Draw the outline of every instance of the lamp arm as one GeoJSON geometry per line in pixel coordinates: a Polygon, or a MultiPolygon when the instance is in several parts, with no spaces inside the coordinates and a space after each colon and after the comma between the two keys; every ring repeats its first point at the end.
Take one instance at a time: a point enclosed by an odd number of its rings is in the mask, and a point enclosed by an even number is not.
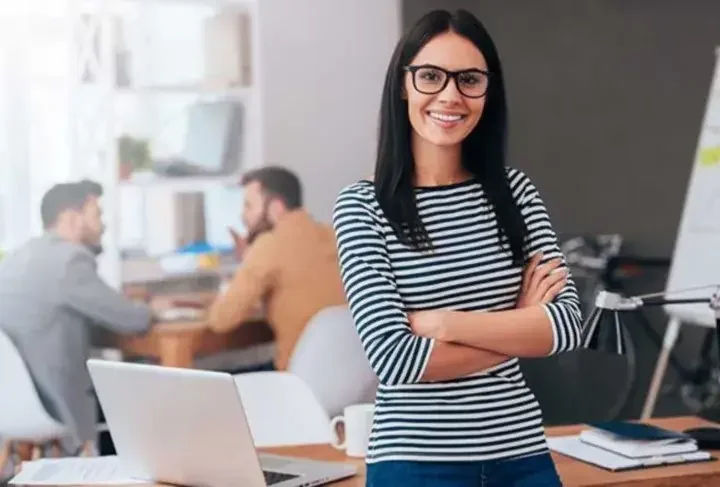
{"type": "Polygon", "coordinates": [[[626,311],[635,310],[647,306],[658,306],[684,304],[707,304],[714,310],[720,310],[720,285],[718,285],[715,292],[712,297],[692,298],[665,298],[666,294],[660,293],[628,297],[616,293],[605,291],[601,291],[596,298],[595,306],[598,308],[619,311],[626,311]]]}
{"type": "Polygon", "coordinates": [[[703,303],[708,304],[712,303],[710,298],[690,298],[668,299],[663,299],[651,298],[649,299],[639,299],[640,306],[659,306],[681,304],[698,304],[703,303]]]}

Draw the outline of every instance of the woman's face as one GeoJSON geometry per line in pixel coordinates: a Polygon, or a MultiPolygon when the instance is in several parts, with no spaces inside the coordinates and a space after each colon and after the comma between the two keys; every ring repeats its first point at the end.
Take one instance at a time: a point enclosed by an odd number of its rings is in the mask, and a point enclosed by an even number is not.
{"type": "MultiPolygon", "coordinates": [[[[454,79],[449,79],[443,90],[433,94],[425,94],[436,90],[441,86],[446,76],[443,72],[432,68],[416,69],[414,84],[412,72],[406,72],[404,83],[404,93],[407,99],[409,119],[415,134],[433,145],[448,146],[460,144],[476,126],[482,115],[486,100],[485,96],[474,98],[463,95],[454,79]]],[[[418,53],[409,65],[414,66],[429,65],[453,72],[467,70],[480,70],[487,73],[487,66],[484,56],[471,41],[453,32],[448,32],[439,35],[429,41],[418,53]]],[[[471,71],[457,75],[460,86],[464,92],[475,96],[486,91],[488,80],[484,73],[471,71]]]]}

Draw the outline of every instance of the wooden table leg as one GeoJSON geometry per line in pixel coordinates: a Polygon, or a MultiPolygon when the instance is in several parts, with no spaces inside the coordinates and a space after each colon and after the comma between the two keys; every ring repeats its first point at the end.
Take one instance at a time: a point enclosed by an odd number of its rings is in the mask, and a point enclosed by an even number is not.
{"type": "Polygon", "coordinates": [[[4,441],[0,446],[0,475],[3,472],[10,457],[11,445],[9,441],[4,441]]]}
{"type": "Polygon", "coordinates": [[[14,442],[14,450],[18,457],[22,461],[28,461],[32,459],[33,453],[33,444],[25,442],[14,442]]]}
{"type": "Polygon", "coordinates": [[[192,368],[194,363],[192,344],[191,340],[186,339],[183,336],[171,335],[159,337],[159,359],[161,365],[166,366],[173,367],[192,368]]]}

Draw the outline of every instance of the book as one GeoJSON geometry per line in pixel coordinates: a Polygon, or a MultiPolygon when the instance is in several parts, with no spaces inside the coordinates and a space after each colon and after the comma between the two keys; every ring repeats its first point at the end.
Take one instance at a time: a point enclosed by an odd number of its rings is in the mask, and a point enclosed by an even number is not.
{"type": "Polygon", "coordinates": [[[608,432],[620,437],[630,439],[651,441],[662,440],[690,440],[693,438],[686,433],[670,430],[646,423],[625,421],[604,421],[602,422],[592,422],[588,424],[591,428],[608,432]]]}
{"type": "Polygon", "coordinates": [[[585,443],[631,458],[642,458],[667,455],[674,455],[693,452],[699,450],[696,441],[691,437],[684,433],[668,430],[647,424],[618,421],[611,422],[589,423],[590,428],[582,431],[579,436],[580,440],[585,443]]]}
{"type": "Polygon", "coordinates": [[[555,452],[610,471],[620,471],[656,467],[666,465],[671,465],[715,460],[709,452],[700,450],[672,455],[663,455],[635,458],[628,457],[584,442],[580,439],[580,435],[568,435],[570,436],[549,437],[547,441],[550,449],[555,452]]]}

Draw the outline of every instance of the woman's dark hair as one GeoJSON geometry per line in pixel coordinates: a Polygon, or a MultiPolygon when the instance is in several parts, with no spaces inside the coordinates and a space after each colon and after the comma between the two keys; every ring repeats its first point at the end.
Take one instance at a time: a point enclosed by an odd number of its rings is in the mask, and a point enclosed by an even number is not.
{"type": "Polygon", "coordinates": [[[427,43],[439,34],[451,31],[470,40],[484,56],[491,77],[482,116],[478,124],[462,143],[462,164],[482,185],[490,203],[495,211],[502,241],[508,243],[515,263],[523,263],[526,227],[519,208],[512,195],[505,168],[507,137],[507,110],[501,64],[493,41],[481,22],[469,12],[461,10],[452,13],[442,10],[435,10],[422,17],[399,41],[390,61],[385,80],[380,111],[379,138],[375,171],[375,188],[379,205],[401,242],[419,249],[431,247],[430,239],[418,213],[413,186],[414,182],[414,163],[411,148],[411,125],[409,120],[407,102],[403,94],[405,73],[404,69],[427,43]]]}

